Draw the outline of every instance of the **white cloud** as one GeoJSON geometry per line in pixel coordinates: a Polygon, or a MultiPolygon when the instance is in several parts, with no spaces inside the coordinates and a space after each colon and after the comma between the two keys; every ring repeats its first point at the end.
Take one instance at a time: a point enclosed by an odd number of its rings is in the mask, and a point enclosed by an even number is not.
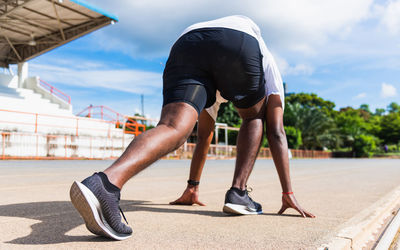
{"type": "Polygon", "coordinates": [[[290,67],[288,70],[288,74],[291,75],[310,75],[314,72],[314,68],[312,66],[305,64],[297,64],[293,67],[290,67]]]}
{"type": "Polygon", "coordinates": [[[37,64],[31,65],[31,70],[32,74],[38,75],[45,80],[51,82],[55,82],[66,85],[82,87],[98,87],[132,93],[141,94],[152,94],[160,92],[162,88],[162,75],[159,73],[134,69],[114,69],[109,67],[103,68],[101,63],[88,61],[86,62],[81,62],[78,66],[71,65],[67,67],[45,64],[37,64]],[[83,65],[87,65],[87,67],[83,67],[83,65]]]}
{"type": "Polygon", "coordinates": [[[362,99],[366,97],[368,95],[364,92],[360,93],[353,98],[354,99],[362,99]]]}
{"type": "Polygon", "coordinates": [[[228,15],[241,14],[251,17],[261,28],[264,38],[271,46],[307,54],[316,54],[316,46],[324,44],[330,36],[339,37],[346,37],[351,31],[353,26],[368,17],[373,0],[332,0],[328,1],[310,0],[256,0],[249,2],[244,2],[240,0],[221,1],[201,0],[191,0],[184,3],[177,0],[136,1],[122,0],[115,4],[110,5],[107,0],[100,0],[95,2],[119,16],[121,22],[98,34],[100,46],[110,49],[117,49],[135,57],[147,56],[158,57],[165,56],[173,42],[185,27],[195,22],[208,20],[228,15]]]}
{"type": "Polygon", "coordinates": [[[381,97],[383,97],[384,98],[397,96],[397,90],[393,85],[385,83],[382,83],[381,88],[381,97]]]}
{"type": "Polygon", "coordinates": [[[390,0],[385,7],[384,11],[382,13],[382,18],[381,22],[385,25],[391,34],[398,34],[400,31],[400,0],[390,0]]]}
{"type": "Polygon", "coordinates": [[[275,55],[274,58],[281,73],[281,74],[285,76],[290,75],[308,75],[306,76],[312,75],[314,71],[313,67],[305,63],[300,63],[293,66],[288,63],[284,58],[275,55]]]}

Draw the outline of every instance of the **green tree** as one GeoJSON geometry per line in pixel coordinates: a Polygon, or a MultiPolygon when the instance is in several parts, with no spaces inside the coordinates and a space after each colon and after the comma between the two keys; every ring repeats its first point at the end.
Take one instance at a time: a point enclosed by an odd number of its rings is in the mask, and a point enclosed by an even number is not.
{"type": "Polygon", "coordinates": [[[376,149],[377,142],[377,138],[371,135],[367,135],[361,134],[355,137],[354,146],[354,151],[356,156],[359,157],[371,157],[376,149]]]}
{"type": "Polygon", "coordinates": [[[369,105],[367,104],[361,104],[359,109],[369,113],[371,113],[370,108],[369,110],[369,105]]]}
{"type": "Polygon", "coordinates": [[[297,149],[302,145],[302,141],[301,132],[300,130],[295,128],[296,127],[289,126],[285,126],[285,130],[288,144],[288,147],[293,149],[297,149]]]}
{"type": "Polygon", "coordinates": [[[367,104],[361,104],[359,109],[358,110],[359,113],[361,117],[362,117],[366,120],[370,119],[370,118],[372,114],[372,113],[369,108],[369,105],[367,104]]]}
{"type": "Polygon", "coordinates": [[[241,119],[238,113],[231,102],[226,102],[228,103],[222,103],[218,112],[217,122],[221,123],[225,123],[232,127],[236,127],[241,125],[241,119]]]}
{"type": "MultiPolygon", "coordinates": [[[[226,123],[228,126],[233,127],[240,127],[242,121],[237,111],[234,107],[234,105],[230,102],[226,102],[228,103],[222,103],[218,112],[217,122],[220,123],[226,123]]],[[[238,131],[234,131],[230,130],[229,132],[228,130],[228,141],[229,145],[236,145],[238,133],[238,131]]],[[[220,138],[224,138],[223,130],[220,130],[219,133],[220,138]]]]}
{"type": "Polygon", "coordinates": [[[375,115],[378,116],[382,116],[385,112],[386,110],[382,108],[377,108],[375,111],[375,115]]]}
{"type": "Polygon", "coordinates": [[[297,103],[306,108],[316,108],[321,110],[330,115],[333,110],[334,106],[335,108],[335,103],[331,102],[332,101],[325,100],[322,98],[313,93],[310,94],[306,93],[298,93],[288,96],[284,101],[288,104],[293,104],[297,103]]]}
{"type": "Polygon", "coordinates": [[[379,137],[384,140],[385,144],[398,144],[400,141],[400,112],[396,112],[398,113],[389,113],[389,114],[382,117],[380,124],[381,129],[380,129],[379,133],[379,137]]]}
{"type": "Polygon", "coordinates": [[[354,152],[354,146],[355,138],[365,132],[366,126],[365,120],[361,117],[359,111],[349,107],[340,110],[338,114],[336,115],[335,120],[337,126],[343,143],[342,146],[347,147],[351,147],[354,152]]]}
{"type": "Polygon", "coordinates": [[[381,121],[384,116],[378,115],[372,115],[368,120],[366,123],[366,129],[367,133],[375,136],[376,137],[380,138],[381,129],[381,121]]]}
{"type": "Polygon", "coordinates": [[[389,104],[387,109],[389,113],[396,113],[400,112],[400,105],[394,102],[393,102],[389,104]]]}
{"type": "Polygon", "coordinates": [[[315,107],[309,107],[302,105],[299,103],[292,104],[288,103],[285,110],[284,121],[285,125],[293,127],[301,131],[302,143],[302,147],[308,149],[321,149],[332,143],[329,140],[330,137],[328,135],[334,127],[333,119],[328,116],[325,112],[315,107]]]}

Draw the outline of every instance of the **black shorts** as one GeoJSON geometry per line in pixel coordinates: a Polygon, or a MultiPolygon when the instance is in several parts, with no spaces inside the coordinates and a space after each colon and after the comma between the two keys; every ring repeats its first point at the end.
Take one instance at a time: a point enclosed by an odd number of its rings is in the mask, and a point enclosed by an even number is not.
{"type": "Polygon", "coordinates": [[[201,28],[189,32],[180,37],[175,43],[172,48],[163,74],[163,95],[164,97],[163,106],[173,102],[185,102],[190,104],[200,113],[203,108],[207,108],[214,104],[216,97],[216,90],[220,91],[222,97],[232,102],[237,108],[248,108],[259,102],[265,95],[265,91],[264,76],[262,64],[262,56],[257,39],[247,33],[227,28],[201,28]]]}

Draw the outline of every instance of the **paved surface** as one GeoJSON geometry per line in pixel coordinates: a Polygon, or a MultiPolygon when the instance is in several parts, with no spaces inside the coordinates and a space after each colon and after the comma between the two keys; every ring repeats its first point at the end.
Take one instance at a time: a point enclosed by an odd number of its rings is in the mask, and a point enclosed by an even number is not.
{"type": "Polygon", "coordinates": [[[264,215],[244,216],[226,216],[221,211],[225,193],[230,185],[235,161],[229,160],[211,160],[207,162],[201,184],[201,199],[208,206],[171,206],[167,203],[178,197],[186,185],[190,162],[185,160],[179,161],[167,160],[158,162],[129,182],[122,193],[122,207],[129,222],[135,231],[132,238],[121,242],[112,241],[91,235],[86,229],[82,220],[69,201],[69,188],[73,180],[80,180],[96,171],[106,168],[110,161],[0,161],[0,249],[55,249],[131,249],[156,248],[227,249],[240,248],[289,249],[315,249],[338,231],[343,223],[384,196],[400,184],[400,160],[381,159],[363,160],[331,159],[333,160],[291,160],[291,167],[295,194],[301,205],[318,216],[314,219],[302,219],[292,210],[287,216],[278,216],[274,213],[280,209],[280,187],[275,169],[271,160],[258,160],[248,184],[254,189],[251,196],[263,205],[264,215]]]}

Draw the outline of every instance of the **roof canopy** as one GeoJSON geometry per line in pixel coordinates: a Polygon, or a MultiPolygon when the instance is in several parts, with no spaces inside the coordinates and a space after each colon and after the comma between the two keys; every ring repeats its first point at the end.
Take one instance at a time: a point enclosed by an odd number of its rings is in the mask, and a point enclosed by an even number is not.
{"type": "Polygon", "coordinates": [[[8,67],[9,65],[29,60],[48,51],[118,20],[116,16],[107,13],[81,0],[0,0],[0,67],[8,67]]]}

